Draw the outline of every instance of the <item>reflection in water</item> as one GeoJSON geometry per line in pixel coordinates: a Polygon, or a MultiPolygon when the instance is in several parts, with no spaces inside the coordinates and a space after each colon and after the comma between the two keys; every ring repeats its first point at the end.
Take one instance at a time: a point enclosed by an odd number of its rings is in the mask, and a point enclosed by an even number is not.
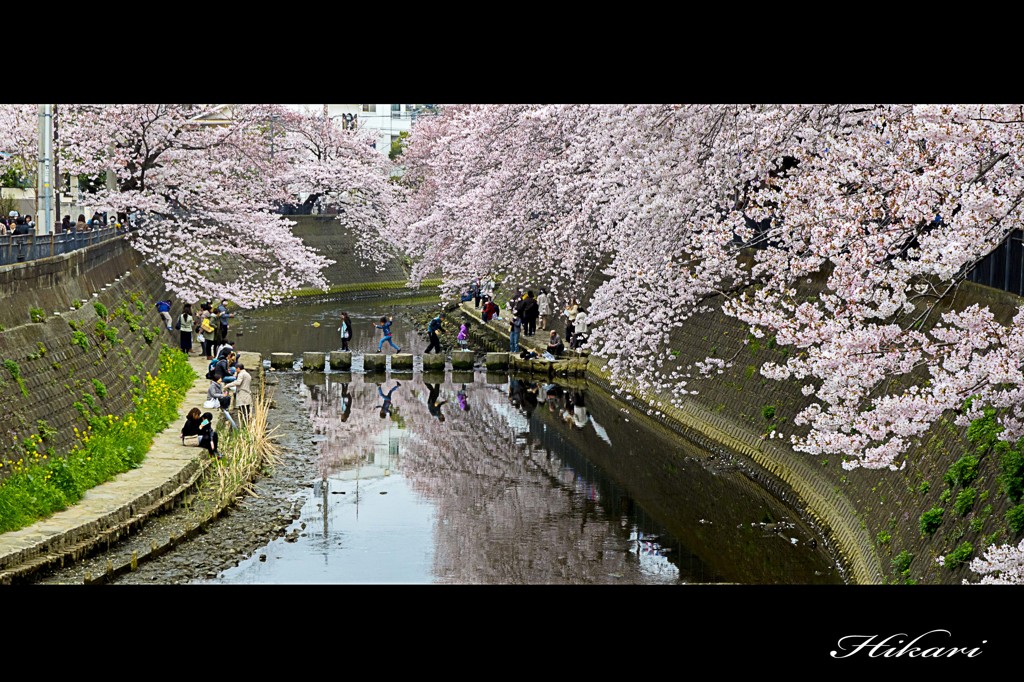
{"type": "Polygon", "coordinates": [[[580,384],[542,383],[515,377],[498,384],[496,376],[460,373],[456,382],[441,374],[369,383],[358,373],[306,373],[297,385],[308,408],[319,450],[317,483],[301,514],[308,534],[294,543],[272,542],[266,562],[249,560],[222,575],[221,582],[450,583],[549,584],[729,582],[782,583],[842,582],[826,556],[813,546],[814,532],[789,516],[789,510],[736,470],[666,435],[639,429],[629,410],[580,384]]]}

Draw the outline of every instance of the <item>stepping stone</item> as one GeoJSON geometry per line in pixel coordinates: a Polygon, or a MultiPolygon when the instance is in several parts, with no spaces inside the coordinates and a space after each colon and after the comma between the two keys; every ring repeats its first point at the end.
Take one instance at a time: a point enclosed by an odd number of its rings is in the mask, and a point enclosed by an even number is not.
{"type": "Polygon", "coordinates": [[[469,351],[454,351],[452,354],[452,368],[456,370],[472,370],[475,358],[475,352],[469,351]]]}
{"type": "Polygon", "coordinates": [[[350,351],[332,351],[329,356],[329,360],[331,369],[334,370],[346,371],[351,369],[351,363],[352,355],[350,351]]]}
{"type": "Polygon", "coordinates": [[[422,356],[423,370],[424,372],[431,371],[439,371],[443,372],[445,368],[446,358],[443,353],[433,353],[431,354],[425,354],[422,356]]]}
{"type": "Polygon", "coordinates": [[[413,367],[413,355],[408,353],[398,353],[391,355],[391,370],[405,370],[412,371],[413,367]]]}
{"type": "Polygon", "coordinates": [[[326,363],[324,352],[303,352],[303,371],[323,371],[326,363]]]}
{"type": "Polygon", "coordinates": [[[485,367],[489,370],[507,370],[509,366],[509,353],[495,352],[490,352],[485,355],[485,367]]]}
{"type": "Polygon", "coordinates": [[[387,363],[386,355],[377,353],[368,353],[363,355],[363,359],[364,371],[369,372],[386,372],[387,363]]]}
{"type": "Polygon", "coordinates": [[[292,369],[294,362],[294,355],[291,353],[271,353],[271,367],[278,369],[292,369]]]}

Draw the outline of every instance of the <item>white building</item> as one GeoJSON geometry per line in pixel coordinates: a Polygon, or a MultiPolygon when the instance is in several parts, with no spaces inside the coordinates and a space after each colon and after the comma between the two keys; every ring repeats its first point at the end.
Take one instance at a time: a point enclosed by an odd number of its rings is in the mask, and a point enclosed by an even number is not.
{"type": "Polygon", "coordinates": [[[360,127],[377,130],[376,149],[382,153],[389,154],[391,143],[398,139],[401,133],[409,131],[413,120],[419,115],[432,109],[434,105],[408,104],[291,104],[283,106],[311,113],[325,114],[339,125],[346,125],[353,122],[360,127]]]}

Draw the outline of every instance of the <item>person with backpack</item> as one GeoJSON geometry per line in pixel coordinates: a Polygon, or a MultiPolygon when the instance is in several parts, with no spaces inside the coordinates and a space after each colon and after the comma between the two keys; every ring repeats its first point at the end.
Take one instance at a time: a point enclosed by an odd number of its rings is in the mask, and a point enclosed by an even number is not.
{"type": "Polygon", "coordinates": [[[431,319],[428,325],[428,333],[430,342],[423,354],[429,354],[434,347],[437,353],[441,353],[442,351],[438,335],[442,325],[443,319],[443,313],[438,313],[435,317],[431,319]]]}

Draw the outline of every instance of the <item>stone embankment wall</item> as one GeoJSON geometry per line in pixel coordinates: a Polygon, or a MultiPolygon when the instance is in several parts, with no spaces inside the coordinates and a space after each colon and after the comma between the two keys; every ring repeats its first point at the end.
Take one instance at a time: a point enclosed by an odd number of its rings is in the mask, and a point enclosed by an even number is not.
{"type": "MultiPolygon", "coordinates": [[[[759,369],[767,360],[783,363],[794,349],[778,347],[770,338],[755,339],[744,324],[717,311],[696,315],[671,334],[669,347],[677,352],[675,365],[686,367],[711,356],[731,362],[721,373],[702,378],[694,369],[687,388],[698,392],[672,407],[669,394],[653,396],[663,404],[652,408],[647,416],[713,451],[730,453],[756,465],[751,474],[768,488],[795,495],[796,501],[825,529],[847,568],[852,583],[957,583],[978,578],[964,564],[956,568],[940,567],[935,561],[968,541],[977,557],[990,543],[1019,543],[1022,535],[1009,528],[1004,515],[1014,505],[1000,489],[998,456],[982,455],[978,477],[971,485],[978,495],[975,504],[962,515],[954,513],[953,502],[964,486],[945,483],[944,476],[956,459],[977,449],[966,438],[966,427],[954,425],[952,413],[918,441],[902,470],[843,469],[841,456],[812,456],[793,450],[788,437],[806,432],[793,424],[795,415],[812,401],[801,393],[802,381],[774,381],[760,376],[759,369]],[[934,534],[923,534],[918,523],[922,514],[933,508],[944,508],[943,522],[934,534]],[[901,555],[907,563],[897,568],[892,561],[901,555]],[[784,438],[768,437],[773,430],[784,438]]],[[[984,286],[964,282],[953,299],[944,302],[930,315],[929,326],[950,308],[960,310],[975,303],[989,307],[1000,321],[1010,321],[1022,301],[1019,297],[984,286]]],[[[482,325],[476,315],[470,327],[471,337],[479,344],[502,350],[507,349],[507,330],[482,325]]],[[[613,391],[649,399],[633,387],[612,387],[602,360],[591,355],[588,379],[613,391]]],[[[806,283],[799,295],[812,299],[820,290],[821,280],[806,283]]],[[[553,326],[564,329],[564,317],[553,326]]]]}
{"type": "Polygon", "coordinates": [[[12,463],[27,456],[26,438],[39,437],[48,456],[62,456],[78,441],[74,429],[87,430],[87,413],[123,415],[133,408],[132,390],[145,374],[158,372],[161,341],[176,346],[178,334],[167,331],[155,309],[155,302],[167,294],[162,279],[126,242],[112,241],[62,256],[0,268],[0,396],[5,412],[0,436],[0,479],[10,474],[12,463]],[[97,304],[106,309],[106,316],[102,321],[97,304]],[[39,322],[32,322],[31,309],[36,309],[39,322]]]}
{"type": "Polygon", "coordinates": [[[388,263],[383,271],[378,272],[372,265],[361,265],[356,249],[358,235],[342,227],[336,218],[325,216],[293,216],[288,219],[296,221],[293,231],[307,246],[316,249],[322,256],[336,261],[323,272],[330,285],[365,285],[382,282],[406,282],[407,274],[400,260],[396,258],[388,263]]]}

